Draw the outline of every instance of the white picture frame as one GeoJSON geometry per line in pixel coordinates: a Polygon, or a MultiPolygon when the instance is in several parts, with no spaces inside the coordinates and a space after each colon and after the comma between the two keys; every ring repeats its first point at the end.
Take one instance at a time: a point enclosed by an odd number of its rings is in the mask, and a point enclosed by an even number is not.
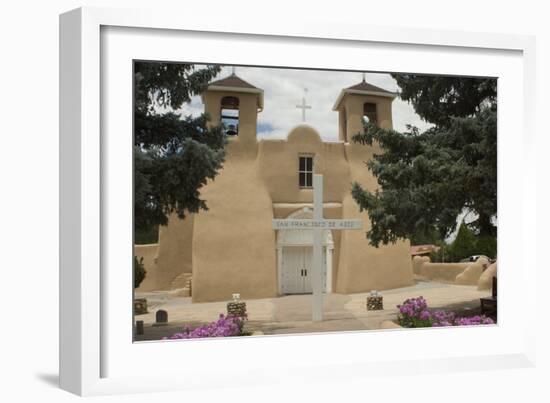
{"type": "MultiPolygon", "coordinates": [[[[528,281],[536,276],[535,253],[530,253],[527,234],[536,232],[533,174],[535,170],[533,131],[535,92],[534,38],[528,36],[374,27],[351,23],[304,20],[301,24],[291,25],[263,19],[213,17],[206,19],[181,19],[174,13],[151,10],[121,10],[97,8],[80,8],[60,16],[60,383],[62,388],[80,395],[146,392],[233,385],[243,386],[275,382],[296,382],[296,377],[331,382],[370,375],[528,367],[534,365],[534,328],[528,326],[530,312],[535,312],[535,281],[528,281]],[[175,43],[183,38],[190,41],[225,41],[234,45],[232,53],[208,57],[208,51],[195,45],[193,59],[199,62],[223,62],[238,64],[275,65],[272,52],[247,54],[237,46],[240,41],[250,47],[310,47],[312,61],[301,59],[296,49],[278,55],[278,66],[338,68],[333,60],[321,60],[319,54],[323,48],[332,51],[382,52],[387,59],[366,65],[365,60],[341,60],[340,69],[388,71],[388,60],[397,60],[391,70],[447,74],[461,73],[449,66],[449,60],[484,60],[479,66],[462,62],[458,65],[462,74],[499,76],[499,325],[477,328],[360,332],[340,334],[258,337],[182,342],[148,343],[131,344],[131,322],[116,312],[131,312],[131,282],[119,293],[113,291],[116,284],[124,284],[131,271],[113,277],[109,260],[131,256],[131,243],[117,257],[104,239],[119,234],[122,240],[129,239],[128,215],[105,214],[117,210],[113,200],[129,201],[112,194],[118,185],[123,184],[131,166],[130,153],[123,156],[118,168],[109,163],[113,150],[124,147],[129,121],[128,89],[131,85],[130,69],[126,79],[106,82],[102,74],[119,74],[128,67],[115,61],[142,57],[159,60],[174,60],[158,42],[175,43]],[[125,112],[113,122],[105,105],[116,99],[121,100],[125,112]],[[401,56],[414,54],[427,58],[437,71],[415,68],[417,61],[401,56]],[[177,371],[167,358],[185,354],[190,369],[177,371]],[[104,134],[113,128],[119,126],[124,134],[118,144],[104,134]],[[302,356],[284,361],[279,358],[284,350],[301,352],[302,356]],[[522,162],[522,172],[515,170],[506,163],[514,157],[522,162]],[[341,349],[340,356],[319,348],[320,344],[341,349]],[[419,347],[411,351],[397,347],[405,340],[419,347]],[[140,34],[140,51],[130,42],[140,34]],[[221,357],[215,367],[207,364],[213,357],[221,357]],[[155,364],[162,365],[161,370],[146,371],[155,364]],[[438,52],[446,56],[445,61],[434,58],[438,52]],[[521,311],[523,320],[513,320],[521,311]]],[[[119,185],[121,193],[129,188],[119,185]]]]}

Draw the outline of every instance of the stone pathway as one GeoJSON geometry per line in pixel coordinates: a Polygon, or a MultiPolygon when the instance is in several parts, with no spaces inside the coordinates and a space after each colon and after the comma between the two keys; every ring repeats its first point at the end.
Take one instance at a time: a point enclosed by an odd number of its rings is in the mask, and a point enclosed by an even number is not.
{"type": "MultiPolygon", "coordinates": [[[[463,313],[476,313],[479,309],[479,298],[490,295],[490,291],[478,291],[476,287],[417,280],[414,286],[396,289],[381,291],[384,298],[384,311],[367,311],[365,306],[368,293],[348,294],[329,294],[324,296],[324,320],[320,322],[311,322],[311,295],[294,295],[265,299],[247,300],[248,321],[245,328],[252,332],[259,331],[265,334],[285,334],[379,329],[381,322],[396,319],[397,311],[396,305],[400,304],[407,298],[422,296],[427,299],[430,308],[435,308],[459,310],[463,313]]],[[[192,303],[190,297],[177,297],[177,292],[155,292],[151,293],[141,293],[136,297],[144,297],[148,299],[149,313],[136,316],[136,320],[144,320],[145,334],[137,337],[137,341],[146,340],[157,340],[177,332],[185,325],[193,327],[216,320],[220,313],[226,313],[226,302],[192,303]],[[155,313],[159,308],[168,311],[169,326],[151,326],[155,321],[155,313]]]]}

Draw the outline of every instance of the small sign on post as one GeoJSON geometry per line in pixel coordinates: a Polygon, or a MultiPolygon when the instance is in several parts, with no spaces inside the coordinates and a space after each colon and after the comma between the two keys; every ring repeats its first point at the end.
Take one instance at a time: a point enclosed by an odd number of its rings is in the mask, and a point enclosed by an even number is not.
{"type": "Polygon", "coordinates": [[[356,219],[323,219],[323,176],[317,174],[313,176],[313,196],[314,202],[313,219],[273,219],[273,228],[277,230],[288,229],[313,230],[313,264],[312,287],[313,291],[312,300],[312,321],[323,321],[323,275],[322,264],[323,260],[322,255],[322,235],[324,230],[356,230],[364,228],[362,220],[356,219]]]}

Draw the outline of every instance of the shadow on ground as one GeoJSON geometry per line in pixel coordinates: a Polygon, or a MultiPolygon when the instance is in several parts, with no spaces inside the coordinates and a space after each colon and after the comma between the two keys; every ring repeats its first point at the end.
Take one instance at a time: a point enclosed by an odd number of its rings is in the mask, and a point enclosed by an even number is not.
{"type": "Polygon", "coordinates": [[[35,374],[36,378],[49,385],[55,387],[59,387],[59,376],[58,374],[38,373],[39,374],[35,374]]]}

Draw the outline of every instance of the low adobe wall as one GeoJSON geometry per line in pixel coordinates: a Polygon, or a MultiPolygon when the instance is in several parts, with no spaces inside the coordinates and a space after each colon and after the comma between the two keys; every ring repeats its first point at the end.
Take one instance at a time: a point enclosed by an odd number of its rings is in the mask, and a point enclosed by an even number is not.
{"type": "Polygon", "coordinates": [[[432,263],[428,257],[415,256],[413,259],[413,269],[415,274],[420,275],[431,280],[454,283],[461,285],[477,285],[482,278],[487,282],[486,277],[491,276],[486,273],[490,264],[486,258],[482,257],[475,262],[453,263],[432,263]]]}
{"type": "Polygon", "coordinates": [[[483,273],[480,277],[477,284],[478,286],[478,290],[491,290],[492,288],[492,279],[493,277],[497,277],[497,262],[496,262],[492,264],[491,264],[483,273]]]}
{"type": "Polygon", "coordinates": [[[481,256],[477,261],[470,264],[464,271],[456,277],[455,282],[461,285],[477,285],[480,278],[484,272],[489,266],[489,260],[481,256]]]}
{"type": "Polygon", "coordinates": [[[146,271],[146,275],[140,286],[134,291],[139,292],[144,292],[157,290],[158,278],[158,268],[157,264],[158,244],[148,244],[144,245],[134,245],[134,255],[137,256],[138,261],[143,257],[143,263],[146,271]]]}
{"type": "Polygon", "coordinates": [[[435,280],[448,282],[452,282],[454,283],[457,276],[464,272],[467,267],[471,265],[471,263],[436,263],[426,262],[421,265],[419,274],[432,280],[435,280]]]}
{"type": "Polygon", "coordinates": [[[425,256],[415,256],[413,259],[413,267],[414,273],[432,280],[449,282],[454,283],[457,276],[463,272],[472,263],[432,263],[429,257],[425,256]]]}
{"type": "Polygon", "coordinates": [[[430,262],[430,258],[426,256],[414,256],[412,261],[413,269],[414,274],[420,275],[421,273],[421,268],[424,263],[428,263],[430,262]]]}

